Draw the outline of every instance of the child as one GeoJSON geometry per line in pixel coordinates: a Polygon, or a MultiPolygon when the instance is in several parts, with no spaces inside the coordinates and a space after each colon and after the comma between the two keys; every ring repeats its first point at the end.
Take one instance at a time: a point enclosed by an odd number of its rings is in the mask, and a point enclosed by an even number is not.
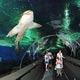
{"type": "Polygon", "coordinates": [[[62,76],[62,65],[61,67],[62,63],[62,62],[59,58],[58,56],[56,59],[56,64],[55,68],[56,66],[57,76],[61,75],[59,76],[62,76]]]}

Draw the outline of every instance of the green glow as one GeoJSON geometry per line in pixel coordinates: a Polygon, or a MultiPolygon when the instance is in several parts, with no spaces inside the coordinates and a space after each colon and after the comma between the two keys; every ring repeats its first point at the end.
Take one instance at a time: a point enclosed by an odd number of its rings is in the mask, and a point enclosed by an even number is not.
{"type": "Polygon", "coordinates": [[[3,46],[10,46],[10,47],[14,45],[14,43],[10,40],[0,40],[0,45],[3,46]]]}
{"type": "Polygon", "coordinates": [[[61,40],[65,40],[69,42],[75,41],[74,42],[78,40],[80,37],[80,32],[71,32],[66,34],[61,34],[60,33],[59,38],[61,38],[61,40]]]}
{"type": "Polygon", "coordinates": [[[72,33],[70,36],[74,42],[75,41],[78,40],[80,37],[80,33],[78,32],[74,32],[76,33],[72,33]]]}
{"type": "Polygon", "coordinates": [[[70,20],[69,14],[69,10],[66,6],[66,9],[64,11],[64,15],[63,22],[63,26],[64,30],[69,30],[70,20]]]}
{"type": "Polygon", "coordinates": [[[36,50],[40,51],[43,51],[45,49],[43,48],[40,48],[36,50]]]}
{"type": "Polygon", "coordinates": [[[56,44],[57,48],[60,44],[61,46],[61,41],[58,37],[56,44]]]}
{"type": "Polygon", "coordinates": [[[65,17],[69,16],[69,10],[66,8],[64,12],[65,12],[65,17]]]}
{"type": "Polygon", "coordinates": [[[14,38],[7,38],[6,35],[2,34],[0,34],[0,46],[10,46],[10,47],[14,45],[14,39],[16,38],[12,37],[14,38]]]}
{"type": "Polygon", "coordinates": [[[72,41],[72,37],[71,39],[70,34],[66,34],[62,36],[63,38],[64,39],[65,39],[70,42],[72,41]]]}
{"type": "Polygon", "coordinates": [[[57,47],[62,48],[64,48],[60,45],[57,45],[57,47]]]}
{"type": "Polygon", "coordinates": [[[1,8],[3,4],[3,0],[0,0],[0,6],[1,8]]]}
{"type": "Polygon", "coordinates": [[[77,7],[80,7],[80,0],[75,0],[75,5],[76,3],[77,7]]]}
{"type": "Polygon", "coordinates": [[[60,44],[60,39],[58,37],[56,45],[60,44]]]}
{"type": "Polygon", "coordinates": [[[65,35],[65,37],[67,40],[71,42],[71,41],[75,41],[79,39],[80,35],[80,33],[78,32],[73,33],[72,31],[72,33],[65,35]]]}
{"type": "Polygon", "coordinates": [[[38,42],[40,37],[39,38],[39,34],[37,30],[35,29],[30,29],[26,30],[26,31],[21,41],[20,40],[20,44],[26,45],[30,45],[31,43],[36,41],[37,42],[38,42]]]}

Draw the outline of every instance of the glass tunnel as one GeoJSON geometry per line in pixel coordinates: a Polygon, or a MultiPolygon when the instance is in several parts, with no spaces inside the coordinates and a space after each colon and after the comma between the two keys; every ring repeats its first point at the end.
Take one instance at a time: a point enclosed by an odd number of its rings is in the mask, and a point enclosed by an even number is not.
{"type": "MultiPolygon", "coordinates": [[[[66,59],[67,60],[66,56],[70,57],[71,61],[73,59],[71,58],[78,60],[79,62],[76,62],[73,60],[74,65],[76,63],[80,63],[80,5],[80,0],[0,0],[0,77],[3,77],[7,75],[17,71],[33,63],[41,58],[44,58],[44,56],[46,52],[47,51],[51,52],[54,57],[54,63],[59,50],[62,50],[62,52],[66,59]]],[[[76,78],[72,79],[70,76],[70,79],[58,79],[60,80],[80,80],[80,76],[79,78],[76,78]]],[[[33,80],[42,80],[42,79],[37,79],[37,78],[33,80]]],[[[80,69],[80,65],[78,64],[79,66],[79,71],[80,69]]],[[[18,79],[21,80],[25,80],[23,79],[18,79]]],[[[64,68],[66,67],[64,64],[64,68]]],[[[48,79],[44,79],[43,80],[47,80],[48,79]]],[[[67,70],[66,68],[65,72],[67,70]]],[[[25,79],[28,80],[30,79],[25,79]]],[[[45,71],[44,69],[43,71],[45,71]]],[[[31,78],[30,80],[32,80],[31,78]]],[[[44,65],[44,62],[43,63],[44,65]]]]}

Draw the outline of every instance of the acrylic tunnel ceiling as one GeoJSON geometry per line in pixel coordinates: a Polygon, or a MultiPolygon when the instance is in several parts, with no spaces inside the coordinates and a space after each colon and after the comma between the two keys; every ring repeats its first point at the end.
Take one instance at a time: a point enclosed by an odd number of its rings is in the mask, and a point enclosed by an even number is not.
{"type": "Polygon", "coordinates": [[[18,24],[18,22],[20,18],[20,17],[24,11],[31,10],[34,12],[34,21],[42,25],[42,27],[33,29],[29,29],[25,31],[23,38],[20,40],[20,44],[23,45],[29,45],[36,41],[39,41],[41,38],[42,37],[50,35],[56,35],[56,34],[59,36],[49,37],[49,39],[44,40],[43,43],[47,42],[48,43],[51,45],[58,45],[58,48],[61,44],[60,41],[60,37],[61,37],[70,42],[71,41],[75,41],[76,39],[79,43],[80,41],[80,11],[80,0],[0,0],[0,45],[4,45],[5,47],[5,45],[10,46],[15,45],[15,40],[17,35],[14,36],[10,38],[6,37],[6,36],[11,29],[18,24]]]}

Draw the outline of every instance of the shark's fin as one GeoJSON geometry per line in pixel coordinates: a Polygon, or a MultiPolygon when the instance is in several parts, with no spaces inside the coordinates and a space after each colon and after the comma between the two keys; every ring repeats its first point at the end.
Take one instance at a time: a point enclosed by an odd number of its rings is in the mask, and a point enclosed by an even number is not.
{"type": "Polygon", "coordinates": [[[35,22],[32,22],[34,23],[28,27],[28,29],[39,28],[43,26],[35,22]]]}
{"type": "Polygon", "coordinates": [[[20,31],[20,27],[19,29],[17,24],[13,29],[9,31],[9,33],[5,36],[7,37],[11,37],[19,33],[20,31]]]}

